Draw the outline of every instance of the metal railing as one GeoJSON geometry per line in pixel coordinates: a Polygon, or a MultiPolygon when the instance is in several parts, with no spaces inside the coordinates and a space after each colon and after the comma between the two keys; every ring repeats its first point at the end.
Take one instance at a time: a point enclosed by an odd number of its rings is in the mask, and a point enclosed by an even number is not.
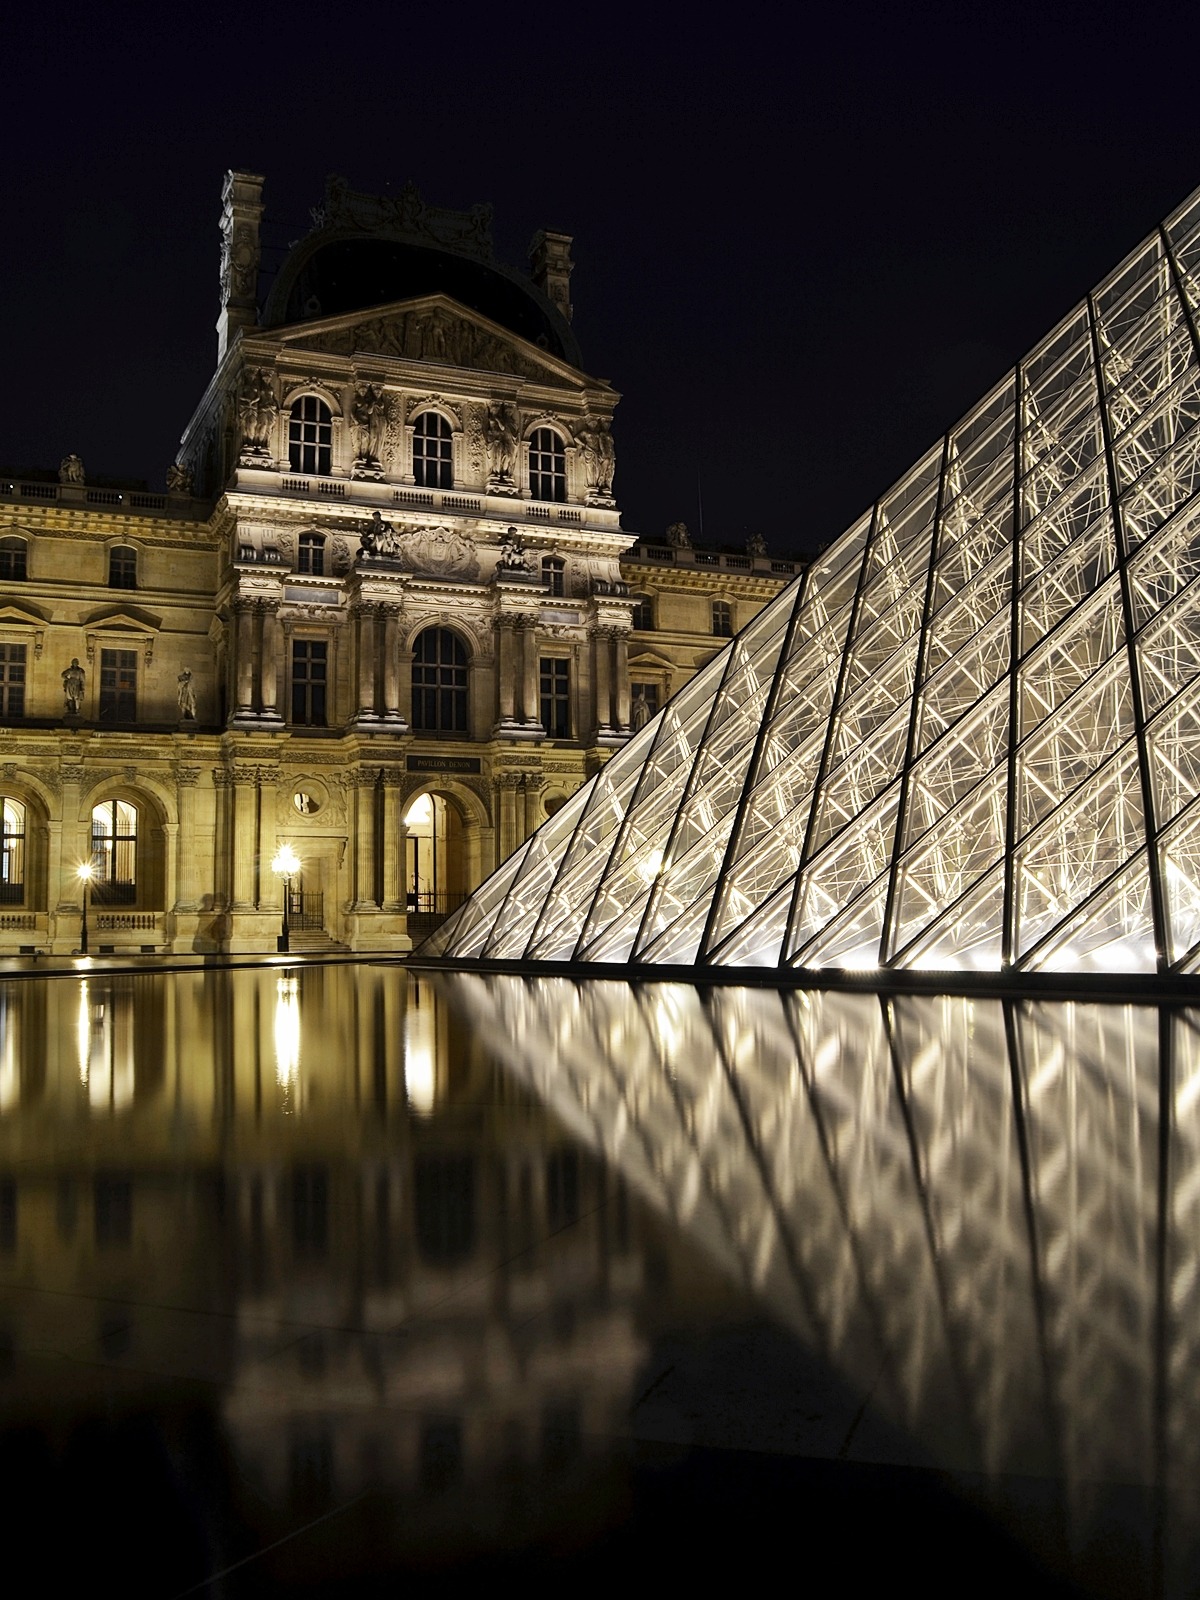
{"type": "Polygon", "coordinates": [[[289,891],[288,910],[288,922],[291,931],[324,931],[323,910],[323,892],[293,889],[289,891]]]}

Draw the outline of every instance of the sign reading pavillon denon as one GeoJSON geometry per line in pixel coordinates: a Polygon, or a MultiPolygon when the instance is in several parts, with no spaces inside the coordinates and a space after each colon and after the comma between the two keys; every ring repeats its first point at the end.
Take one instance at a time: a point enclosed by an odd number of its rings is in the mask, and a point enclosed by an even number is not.
{"type": "Polygon", "coordinates": [[[1200,971],[1200,394],[1200,193],[1129,257],[891,490],[744,630],[514,855],[424,947],[430,956],[730,967],[1154,973],[1200,971]]]}

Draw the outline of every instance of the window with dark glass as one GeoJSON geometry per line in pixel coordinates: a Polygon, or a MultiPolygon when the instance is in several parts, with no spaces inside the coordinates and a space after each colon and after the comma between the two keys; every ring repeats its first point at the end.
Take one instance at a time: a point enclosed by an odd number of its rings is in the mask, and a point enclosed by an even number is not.
{"type": "Polygon", "coordinates": [[[332,466],[332,415],[328,406],[315,396],[302,396],[291,407],[289,423],[289,462],[292,471],[328,476],[332,466]]]}
{"type": "Polygon", "coordinates": [[[453,485],[452,442],[452,430],[448,421],[438,413],[427,411],[417,417],[414,424],[413,445],[413,471],[416,485],[428,488],[450,489],[453,485]]]}
{"type": "Polygon", "coordinates": [[[554,430],[547,428],[535,429],[530,440],[529,455],[531,496],[537,500],[561,502],[566,501],[566,462],[564,441],[554,430]]]}
{"type": "Polygon", "coordinates": [[[136,718],[137,650],[101,650],[99,706],[100,721],[117,722],[133,722],[136,718]]]}
{"type": "Polygon", "coordinates": [[[292,641],[291,662],[291,720],[295,725],[325,726],[328,660],[328,641],[296,639],[292,641]]]}
{"type": "Polygon", "coordinates": [[[540,662],[540,719],[549,737],[564,739],[570,737],[569,661],[557,658],[542,658],[540,662]]]}
{"type": "Polygon", "coordinates": [[[24,867],[26,824],[26,810],[23,802],[6,797],[2,802],[2,831],[0,835],[0,904],[22,904],[24,897],[24,867]]]}
{"type": "Polygon", "coordinates": [[[468,670],[466,649],[456,635],[446,629],[432,628],[422,632],[415,641],[412,672],[413,729],[423,731],[465,733],[467,729],[468,670]]]}
{"type": "Polygon", "coordinates": [[[324,575],[324,556],[325,540],[322,535],[309,533],[300,535],[298,546],[298,572],[319,577],[324,575]]]}
{"type": "Polygon", "coordinates": [[[542,578],[551,596],[563,596],[565,592],[565,561],[561,558],[549,556],[542,558],[541,567],[542,578]]]}
{"type": "Polygon", "coordinates": [[[649,631],[654,629],[654,621],[653,602],[651,597],[643,595],[634,596],[631,620],[632,628],[637,631],[649,631]]]}
{"type": "Polygon", "coordinates": [[[14,719],[23,717],[25,712],[26,646],[17,644],[0,644],[0,718],[14,719]]]}
{"type": "Polygon", "coordinates": [[[24,581],[27,576],[27,544],[25,540],[15,537],[0,538],[0,580],[24,581]]]}
{"type": "Polygon", "coordinates": [[[92,897],[96,904],[133,904],[136,896],[136,875],[138,816],[136,807],[126,801],[110,800],[93,808],[91,826],[92,897]]]}
{"type": "Polygon", "coordinates": [[[109,552],[109,562],[108,583],[110,587],[134,590],[137,586],[137,553],[132,547],[116,546],[109,552]]]}
{"type": "Polygon", "coordinates": [[[712,607],[712,631],[714,635],[722,637],[733,637],[733,631],[732,607],[730,603],[722,601],[714,601],[712,607]]]}

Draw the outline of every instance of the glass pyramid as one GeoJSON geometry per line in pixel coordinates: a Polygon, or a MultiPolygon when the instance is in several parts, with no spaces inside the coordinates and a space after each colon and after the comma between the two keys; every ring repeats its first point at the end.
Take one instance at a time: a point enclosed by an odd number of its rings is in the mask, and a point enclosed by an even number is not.
{"type": "Polygon", "coordinates": [[[446,922],[421,953],[444,958],[701,967],[1178,972],[1200,971],[1200,190],[1196,192],[855,525],[834,542],[446,922]]]}

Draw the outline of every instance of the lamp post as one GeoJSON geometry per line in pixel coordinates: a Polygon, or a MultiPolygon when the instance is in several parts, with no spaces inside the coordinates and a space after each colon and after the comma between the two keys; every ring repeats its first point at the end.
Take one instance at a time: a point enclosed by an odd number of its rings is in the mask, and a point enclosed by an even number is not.
{"type": "Polygon", "coordinates": [[[80,865],[77,870],[77,875],[82,884],[82,902],[80,948],[79,952],[81,956],[88,956],[88,924],[87,920],[88,888],[94,874],[93,864],[89,861],[80,865]]]}
{"type": "Polygon", "coordinates": [[[283,907],[281,932],[277,941],[277,948],[280,953],[289,953],[289,929],[290,887],[292,879],[300,870],[301,862],[289,843],[284,842],[279,847],[271,863],[272,871],[282,880],[283,890],[283,907]]]}

